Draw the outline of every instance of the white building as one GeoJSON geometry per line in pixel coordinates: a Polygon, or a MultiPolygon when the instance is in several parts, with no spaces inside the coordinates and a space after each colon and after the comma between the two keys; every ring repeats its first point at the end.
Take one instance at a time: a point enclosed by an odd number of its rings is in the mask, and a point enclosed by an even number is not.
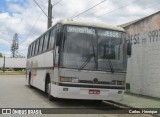
{"type": "Polygon", "coordinates": [[[132,53],[130,57],[128,58],[127,73],[127,81],[130,85],[130,91],[133,93],[151,96],[154,97],[159,97],[160,99],[160,11],[156,13],[149,16],[136,21],[121,25],[126,30],[127,36],[127,42],[133,43],[132,44],[132,53]]]}

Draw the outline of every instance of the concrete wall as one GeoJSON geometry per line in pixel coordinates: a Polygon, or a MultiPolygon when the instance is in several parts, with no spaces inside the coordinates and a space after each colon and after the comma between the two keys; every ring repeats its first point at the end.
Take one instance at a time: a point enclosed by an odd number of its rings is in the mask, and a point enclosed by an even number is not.
{"type": "Polygon", "coordinates": [[[128,26],[124,27],[127,33],[127,42],[131,42],[132,44],[132,55],[128,58],[127,73],[127,80],[130,84],[130,91],[133,93],[146,95],[156,97],[160,97],[160,12],[159,12],[155,14],[154,14],[128,26]]]}
{"type": "MultiPolygon", "coordinates": [[[[5,67],[8,68],[26,68],[26,58],[7,58],[6,56],[5,61],[5,67]]],[[[3,66],[4,60],[4,58],[0,58],[0,68],[4,67],[3,66]]]]}

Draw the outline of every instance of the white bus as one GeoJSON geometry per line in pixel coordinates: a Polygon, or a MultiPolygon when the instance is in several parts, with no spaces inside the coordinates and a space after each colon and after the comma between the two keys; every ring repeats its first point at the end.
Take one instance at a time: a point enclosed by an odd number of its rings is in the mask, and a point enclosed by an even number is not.
{"type": "Polygon", "coordinates": [[[122,100],[125,89],[126,63],[126,49],[124,36],[124,29],[104,24],[105,23],[100,23],[88,21],[68,20],[61,20],[54,25],[29,45],[28,49],[27,62],[27,70],[26,75],[27,85],[35,87],[47,93],[48,97],[50,100],[59,98],[68,99],[102,100],[122,100]]]}

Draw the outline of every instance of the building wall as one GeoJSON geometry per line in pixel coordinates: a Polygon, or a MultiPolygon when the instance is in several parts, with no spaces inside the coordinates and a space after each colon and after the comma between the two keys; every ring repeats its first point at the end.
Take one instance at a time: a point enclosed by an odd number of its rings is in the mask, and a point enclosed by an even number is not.
{"type": "Polygon", "coordinates": [[[132,44],[132,55],[128,58],[127,73],[127,80],[130,84],[130,91],[133,93],[146,95],[156,97],[160,97],[160,12],[145,18],[137,22],[125,27],[125,28],[127,35],[127,42],[131,42],[132,44]]]}

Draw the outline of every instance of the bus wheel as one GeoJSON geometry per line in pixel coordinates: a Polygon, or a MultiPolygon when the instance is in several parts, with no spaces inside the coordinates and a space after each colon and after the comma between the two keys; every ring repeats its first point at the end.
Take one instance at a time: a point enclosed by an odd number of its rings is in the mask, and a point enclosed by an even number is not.
{"type": "Polygon", "coordinates": [[[52,101],[53,99],[53,97],[51,95],[51,83],[50,78],[47,78],[46,83],[46,92],[49,100],[52,101]]]}
{"type": "Polygon", "coordinates": [[[29,73],[29,78],[28,83],[30,88],[32,88],[31,81],[31,73],[29,73]]]}
{"type": "Polygon", "coordinates": [[[99,104],[100,104],[104,101],[102,100],[94,100],[94,103],[99,104]]]}

